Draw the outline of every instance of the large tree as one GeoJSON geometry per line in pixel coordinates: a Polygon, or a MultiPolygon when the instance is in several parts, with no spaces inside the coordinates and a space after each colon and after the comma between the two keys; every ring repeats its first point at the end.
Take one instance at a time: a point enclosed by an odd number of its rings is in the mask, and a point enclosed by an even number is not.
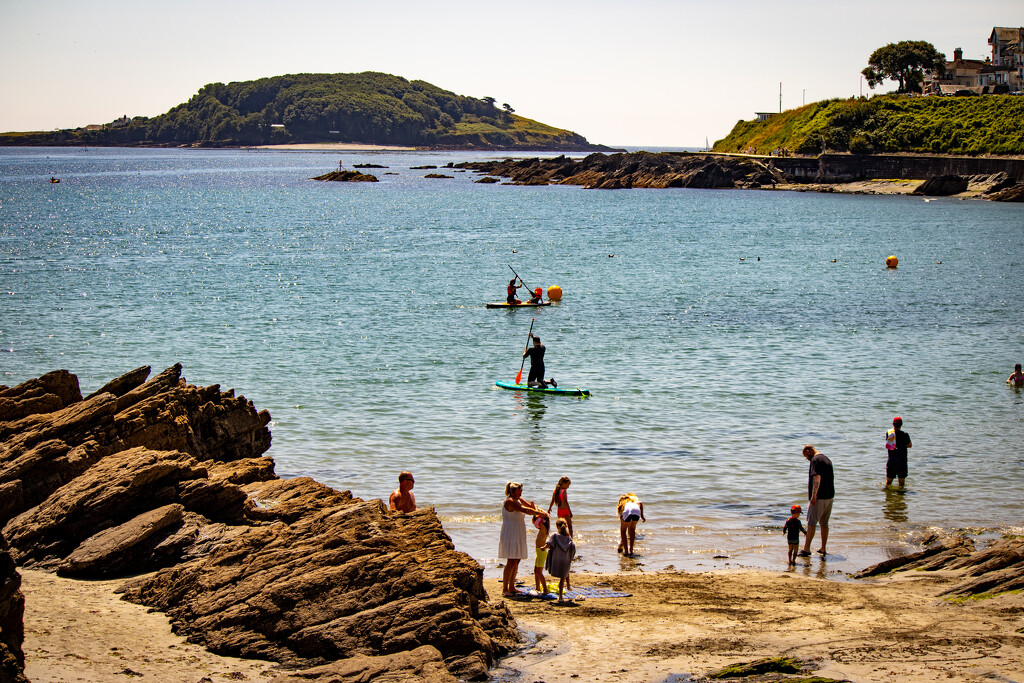
{"type": "Polygon", "coordinates": [[[873,89],[887,79],[899,82],[898,93],[920,92],[924,70],[940,70],[944,68],[945,55],[937,51],[933,45],[926,41],[903,41],[896,43],[891,43],[875,50],[868,60],[869,66],[861,71],[867,80],[869,87],[873,89]]]}

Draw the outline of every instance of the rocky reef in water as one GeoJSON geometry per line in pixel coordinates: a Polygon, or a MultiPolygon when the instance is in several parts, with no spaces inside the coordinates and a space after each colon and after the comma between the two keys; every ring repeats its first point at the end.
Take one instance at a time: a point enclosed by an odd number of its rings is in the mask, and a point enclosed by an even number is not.
{"type": "Polygon", "coordinates": [[[359,171],[346,171],[334,171],[318,176],[312,178],[312,180],[342,182],[378,182],[378,178],[371,174],[366,174],[359,171]]]}
{"type": "Polygon", "coordinates": [[[366,680],[384,675],[394,680],[448,681],[485,678],[489,666],[519,640],[514,622],[503,602],[490,603],[482,584],[482,566],[454,548],[432,508],[406,514],[390,513],[380,500],[363,501],[307,478],[279,479],[266,452],[270,446],[269,414],[233,392],[187,384],[177,364],[149,380],[149,367],[132,371],[83,398],[75,375],[59,370],[12,388],[0,386],[0,523],[11,554],[0,554],[0,673],[20,661],[20,594],[13,563],[80,579],[125,578],[124,598],[168,613],[175,631],[219,654],[277,661],[305,680],[366,680]]]}
{"type": "Polygon", "coordinates": [[[457,168],[471,169],[487,175],[508,178],[514,185],[543,185],[554,184],[577,185],[593,189],[658,188],[757,188],[786,182],[785,177],[776,169],[755,159],[676,152],[656,153],[637,152],[610,154],[595,153],[578,160],[562,156],[554,158],[534,158],[517,160],[466,162],[455,164],[457,168]]]}

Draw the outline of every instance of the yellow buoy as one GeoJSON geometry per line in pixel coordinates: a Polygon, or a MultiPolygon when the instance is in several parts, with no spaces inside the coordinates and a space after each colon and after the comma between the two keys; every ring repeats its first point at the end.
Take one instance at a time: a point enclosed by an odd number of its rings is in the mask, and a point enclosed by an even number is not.
{"type": "Polygon", "coordinates": [[[894,255],[889,255],[885,261],[887,268],[897,268],[898,264],[898,258],[894,255]]]}
{"type": "Polygon", "coordinates": [[[561,300],[562,296],[562,289],[557,285],[551,285],[547,290],[548,299],[552,301],[557,301],[561,300]]]}

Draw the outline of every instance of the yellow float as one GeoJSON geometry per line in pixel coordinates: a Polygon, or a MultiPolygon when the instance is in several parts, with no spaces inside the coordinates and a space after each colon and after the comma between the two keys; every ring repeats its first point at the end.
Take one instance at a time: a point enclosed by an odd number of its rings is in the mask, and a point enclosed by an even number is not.
{"type": "Polygon", "coordinates": [[[885,261],[887,268],[893,269],[897,268],[898,264],[898,258],[894,255],[889,255],[885,261]]]}
{"type": "Polygon", "coordinates": [[[551,301],[560,301],[562,297],[562,289],[557,285],[551,285],[547,290],[548,299],[551,301]]]}

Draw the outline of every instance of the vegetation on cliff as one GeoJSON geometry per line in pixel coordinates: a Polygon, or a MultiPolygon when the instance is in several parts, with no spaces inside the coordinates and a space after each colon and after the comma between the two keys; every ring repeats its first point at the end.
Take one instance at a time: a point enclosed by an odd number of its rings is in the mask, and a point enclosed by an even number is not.
{"type": "Polygon", "coordinates": [[[763,121],[739,121],[726,138],[716,142],[713,149],[717,152],[742,152],[752,148],[759,153],[767,153],[777,148],[784,148],[799,153],[812,154],[826,150],[859,153],[892,153],[897,152],[959,154],[1024,154],[1024,137],[1020,133],[1024,125],[1024,97],[1004,95],[976,97],[914,97],[884,94],[870,99],[860,98],[826,100],[783,112],[763,121]]]}
{"type": "Polygon", "coordinates": [[[113,123],[100,129],[0,135],[0,144],[40,145],[45,144],[243,146],[282,143],[349,142],[369,144],[471,148],[593,150],[606,148],[588,143],[583,136],[515,115],[509,104],[498,110],[492,97],[476,98],[453,93],[426,82],[375,72],[350,74],[295,74],[243,82],[215,83],[204,86],[188,101],[154,118],[138,117],[113,123]]]}

